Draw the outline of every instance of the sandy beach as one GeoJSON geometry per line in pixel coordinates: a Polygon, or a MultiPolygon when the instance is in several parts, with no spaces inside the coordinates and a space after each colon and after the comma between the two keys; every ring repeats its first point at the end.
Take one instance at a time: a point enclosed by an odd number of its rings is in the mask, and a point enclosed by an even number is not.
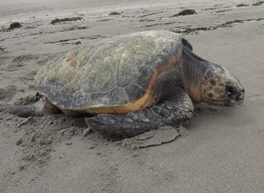
{"type": "Polygon", "coordinates": [[[264,87],[263,80],[264,62],[264,2],[244,0],[233,1],[201,0],[194,1],[150,0],[141,1],[117,0],[112,1],[100,0],[59,0],[54,3],[52,0],[35,1],[31,0],[1,0],[0,5],[0,193],[70,193],[74,192],[131,193],[175,192],[180,193],[220,193],[224,192],[259,193],[264,191],[264,87]],[[113,142],[95,133],[89,133],[82,118],[72,118],[60,114],[37,117],[22,118],[9,114],[8,108],[15,104],[25,104],[32,100],[37,91],[34,79],[35,74],[45,63],[58,55],[92,42],[96,40],[132,32],[163,29],[183,34],[193,45],[194,52],[208,60],[221,65],[228,69],[240,80],[246,91],[244,104],[232,108],[211,106],[200,104],[196,105],[195,115],[186,127],[189,132],[187,136],[178,138],[172,142],[149,148],[135,148],[132,144],[126,145],[122,142],[113,142]],[[184,9],[192,9],[196,11],[194,15],[174,16],[184,9]],[[71,21],[50,23],[56,19],[66,18],[79,18],[71,21]],[[18,21],[22,26],[11,30],[10,25],[18,21]]]}

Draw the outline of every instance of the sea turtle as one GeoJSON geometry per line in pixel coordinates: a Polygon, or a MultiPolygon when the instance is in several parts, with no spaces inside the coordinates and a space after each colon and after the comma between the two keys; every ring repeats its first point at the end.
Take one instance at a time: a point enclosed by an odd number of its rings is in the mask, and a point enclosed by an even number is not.
{"type": "Polygon", "coordinates": [[[49,62],[37,73],[36,78],[41,99],[33,105],[27,106],[15,106],[10,109],[11,113],[24,117],[40,115],[45,112],[52,113],[59,111],[72,116],[86,116],[85,121],[90,128],[105,135],[124,138],[133,136],[165,126],[177,127],[186,122],[192,117],[194,110],[193,103],[204,102],[209,104],[231,106],[242,103],[244,99],[244,89],[237,78],[221,66],[207,61],[193,53],[191,44],[179,34],[164,30],[137,32],[101,40],[80,48],[64,56],[49,62]]]}

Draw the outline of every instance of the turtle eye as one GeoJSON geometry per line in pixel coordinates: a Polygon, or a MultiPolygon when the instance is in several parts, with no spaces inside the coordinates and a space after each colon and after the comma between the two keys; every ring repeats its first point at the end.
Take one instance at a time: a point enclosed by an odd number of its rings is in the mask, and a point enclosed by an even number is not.
{"type": "Polygon", "coordinates": [[[235,88],[229,85],[227,85],[226,88],[226,92],[229,97],[234,96],[236,94],[236,90],[234,89],[235,88]]]}

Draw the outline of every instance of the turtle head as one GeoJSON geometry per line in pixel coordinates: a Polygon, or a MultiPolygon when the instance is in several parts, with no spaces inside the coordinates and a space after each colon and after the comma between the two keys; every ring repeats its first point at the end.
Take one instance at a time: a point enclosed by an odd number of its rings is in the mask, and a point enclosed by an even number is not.
{"type": "Polygon", "coordinates": [[[215,64],[209,63],[209,66],[205,72],[202,78],[202,94],[201,98],[203,103],[204,102],[209,104],[220,105],[229,106],[240,105],[244,101],[245,91],[238,79],[225,69],[219,65],[215,64]]]}

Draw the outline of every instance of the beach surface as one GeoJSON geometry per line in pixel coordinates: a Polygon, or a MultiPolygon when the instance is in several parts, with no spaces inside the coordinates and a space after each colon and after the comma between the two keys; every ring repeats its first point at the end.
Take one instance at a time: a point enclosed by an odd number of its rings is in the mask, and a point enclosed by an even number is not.
{"type": "Polygon", "coordinates": [[[54,0],[1,0],[0,5],[0,193],[73,193],[95,192],[110,193],[141,193],[166,192],[189,193],[220,193],[224,192],[255,193],[264,192],[264,86],[263,82],[264,64],[264,1],[219,1],[213,0],[181,1],[133,0],[117,0],[113,1],[99,0],[57,0],[54,4],[54,0]],[[87,130],[82,118],[73,118],[58,114],[39,117],[22,118],[9,114],[8,108],[15,104],[25,104],[33,100],[37,92],[34,77],[38,70],[48,61],[61,54],[97,40],[131,32],[164,29],[183,34],[192,44],[195,53],[210,61],[222,65],[234,74],[245,88],[246,96],[243,105],[230,108],[210,106],[202,104],[196,105],[195,117],[186,125],[189,134],[166,144],[145,148],[136,148],[133,143],[113,142],[87,130]],[[181,16],[175,16],[184,9],[194,9],[196,14],[181,16]],[[12,29],[10,25],[14,22],[19,22],[21,27],[12,29]]]}

